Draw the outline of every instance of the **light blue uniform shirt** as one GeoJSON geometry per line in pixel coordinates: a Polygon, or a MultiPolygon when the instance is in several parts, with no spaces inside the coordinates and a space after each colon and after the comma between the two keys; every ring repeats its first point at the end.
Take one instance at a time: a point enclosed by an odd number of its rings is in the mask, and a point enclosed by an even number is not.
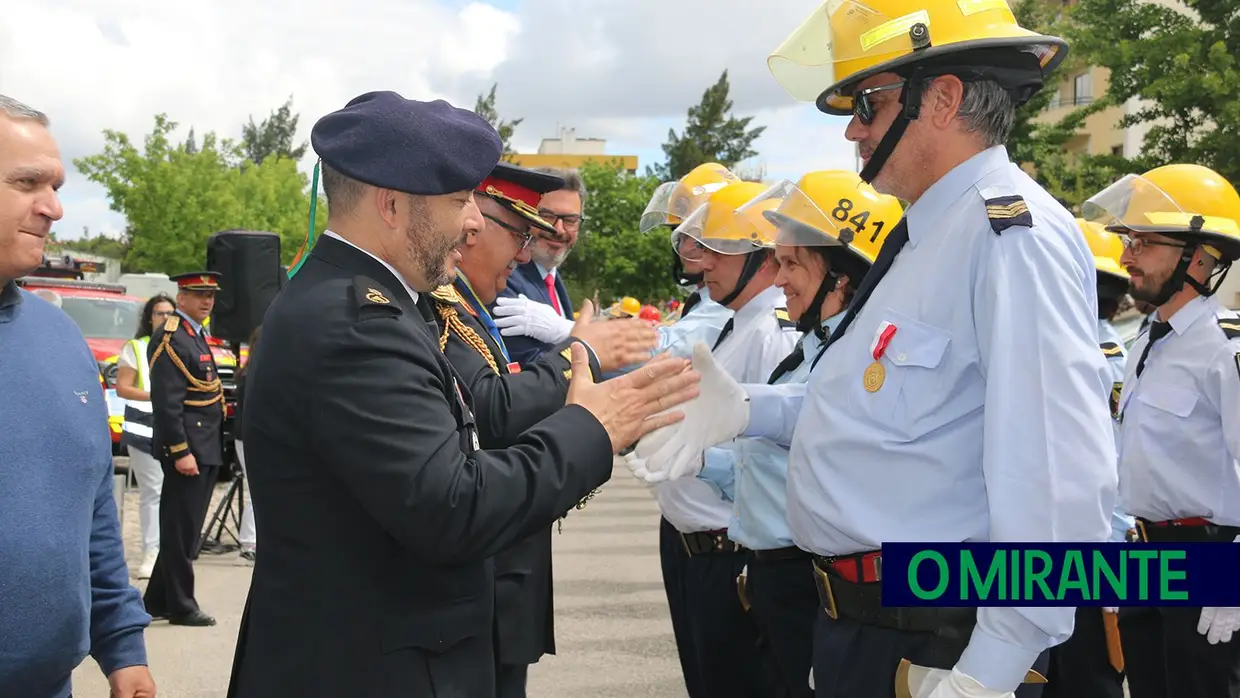
{"type": "MultiPolygon", "coordinates": [[[[1120,403],[1122,419],[1120,442],[1121,503],[1127,512],[1154,522],[1200,516],[1220,525],[1240,526],[1240,333],[1240,319],[1236,312],[1221,307],[1216,296],[1193,298],[1168,319],[1172,331],[1151,347],[1141,377],[1135,375],[1138,359],[1129,362],[1120,403]]],[[[1132,345],[1131,356],[1139,358],[1149,341],[1148,330],[1132,345]]]]}
{"type": "MultiPolygon", "coordinates": [[[[763,290],[736,312],[732,331],[711,353],[719,367],[739,383],[764,382],[779,363],[792,351],[801,335],[794,328],[784,326],[779,317],[779,310],[785,308],[785,299],[781,290],[772,286],[763,290]]],[[[709,484],[694,476],[656,483],[652,489],[665,519],[682,533],[726,530],[732,515],[732,509],[709,484]]]]}
{"type": "MultiPolygon", "coordinates": [[[[666,352],[677,358],[691,358],[694,345],[699,342],[712,346],[729,319],[734,316],[734,312],[726,307],[710,299],[708,290],[704,285],[698,292],[701,298],[690,314],[679,319],[671,325],[658,327],[659,342],[652,356],[666,352]]],[[[604,379],[626,374],[638,368],[644,364],[635,364],[604,375],[604,379]]]]}
{"type": "MultiPolygon", "coordinates": [[[[728,538],[754,550],[771,550],[794,546],[787,522],[787,506],[786,502],[788,449],[767,439],[742,437],[735,440],[729,448],[710,448],[705,455],[705,466],[699,476],[713,486],[723,499],[733,503],[732,514],[728,528],[728,538]]],[[[821,341],[814,332],[807,332],[799,341],[804,359],[799,366],[780,377],[775,384],[804,383],[809,377],[812,359],[817,355],[821,341]]],[[[843,317],[842,312],[823,322],[828,337],[843,317]]]]}
{"type": "MultiPolygon", "coordinates": [[[[1123,384],[1127,357],[1122,339],[1112,324],[1103,318],[1098,321],[1099,343],[1104,352],[1108,365],[1110,386],[1107,391],[1108,403],[1114,410],[1118,408],[1119,396],[1123,384]],[[1118,347],[1117,354],[1112,347],[1118,347]]],[[[1127,531],[1135,526],[1135,519],[1125,514],[1119,507],[1117,496],[1117,506],[1112,515],[1112,527],[1111,542],[1125,543],[1127,531]]],[[[1117,451],[1119,447],[1119,423],[1113,411],[1112,418],[1112,425],[1117,451]]],[[[1118,474],[1118,458],[1116,466],[1118,474]]]]}
{"type": "MultiPolygon", "coordinates": [[[[851,326],[812,373],[799,406],[777,390],[750,392],[751,424],[745,435],[794,435],[789,456],[788,507],[792,538],[804,549],[829,557],[879,549],[884,542],[1039,541],[1108,541],[1117,488],[1116,453],[1106,402],[1098,398],[1110,389],[1107,364],[1098,346],[1096,277],[1093,257],[1072,216],[1012,162],[1000,145],[977,154],[938,180],[906,212],[910,239],[851,326]],[[994,232],[985,201],[1021,195],[1031,214],[1032,224],[994,232]],[[898,328],[881,360],[887,376],[876,392],[868,392],[862,382],[884,322],[898,328]]],[[[991,690],[1014,691],[1041,652],[1067,639],[1073,631],[1074,608],[980,608],[974,633],[957,666],[991,690]]]]}

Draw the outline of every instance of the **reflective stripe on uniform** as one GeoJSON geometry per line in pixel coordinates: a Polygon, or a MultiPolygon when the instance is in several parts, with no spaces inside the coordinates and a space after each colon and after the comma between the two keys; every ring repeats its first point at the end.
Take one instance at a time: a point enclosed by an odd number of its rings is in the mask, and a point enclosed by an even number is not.
{"type": "MultiPolygon", "coordinates": [[[[147,452],[151,449],[150,442],[153,437],[153,404],[147,401],[124,400],[124,421],[122,428],[127,444],[147,452]]],[[[138,379],[138,387],[149,394],[150,390],[150,380],[149,367],[146,356],[149,340],[149,336],[137,339],[130,340],[129,344],[134,351],[136,368],[138,379]]]]}

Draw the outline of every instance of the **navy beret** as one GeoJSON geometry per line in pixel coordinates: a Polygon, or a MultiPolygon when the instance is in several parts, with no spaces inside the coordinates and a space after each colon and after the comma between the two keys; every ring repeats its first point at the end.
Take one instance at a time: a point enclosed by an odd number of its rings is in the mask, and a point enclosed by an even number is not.
{"type": "Polygon", "coordinates": [[[419,195],[438,195],[473,190],[490,174],[502,155],[502,144],[498,133],[483,117],[440,100],[425,102],[407,99],[392,91],[376,91],[357,96],[342,109],[322,117],[314,126],[311,135],[312,146],[324,164],[351,178],[373,186],[419,195]]]}

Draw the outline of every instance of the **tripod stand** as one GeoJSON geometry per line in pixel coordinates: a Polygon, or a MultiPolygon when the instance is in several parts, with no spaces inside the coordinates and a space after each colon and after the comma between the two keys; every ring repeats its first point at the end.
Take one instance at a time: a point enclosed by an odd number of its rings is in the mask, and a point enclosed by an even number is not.
{"type": "MultiPolygon", "coordinates": [[[[245,483],[238,463],[234,462],[229,465],[233,476],[229,487],[216,508],[214,513],[206,522],[191,559],[197,559],[200,553],[211,537],[214,528],[214,542],[219,548],[222,535],[226,532],[236,546],[240,547],[239,535],[241,518],[245,508],[244,493],[245,483]]],[[[225,544],[226,548],[231,548],[233,544],[225,544]]]]}

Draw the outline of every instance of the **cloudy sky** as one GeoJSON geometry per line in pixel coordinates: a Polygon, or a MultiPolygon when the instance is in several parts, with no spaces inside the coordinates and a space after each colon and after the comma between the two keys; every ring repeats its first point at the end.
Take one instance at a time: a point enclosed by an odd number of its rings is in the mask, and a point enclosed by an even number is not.
{"type": "MultiPolygon", "coordinates": [[[[843,138],[844,119],[820,114],[811,105],[795,103],[770,77],[764,58],[821,0],[357,0],[353,4],[324,0],[29,0],[8,3],[0,19],[0,91],[48,113],[70,174],[62,195],[67,215],[55,228],[62,238],[80,237],[83,227],[113,235],[124,227],[123,217],[112,211],[104,190],[72,170],[71,159],[100,151],[105,128],[123,131],[138,139],[150,130],[154,113],[165,112],[182,127],[237,138],[250,115],[258,121],[292,95],[305,141],[315,120],[368,90],[391,89],[415,99],[443,98],[466,108],[495,81],[501,116],[525,118],[514,138],[518,152],[534,152],[542,138],[556,136],[558,127],[574,127],[578,137],[606,138],[609,154],[638,154],[641,166],[664,159],[660,148],[670,128],[682,129],[686,111],[727,68],[737,115],[755,115],[754,124],[769,127],[755,145],[761,154],[748,164],[765,167],[768,177],[796,177],[809,169],[856,169],[853,150],[843,138]]],[[[313,153],[308,153],[303,170],[313,167],[313,153]]]]}

